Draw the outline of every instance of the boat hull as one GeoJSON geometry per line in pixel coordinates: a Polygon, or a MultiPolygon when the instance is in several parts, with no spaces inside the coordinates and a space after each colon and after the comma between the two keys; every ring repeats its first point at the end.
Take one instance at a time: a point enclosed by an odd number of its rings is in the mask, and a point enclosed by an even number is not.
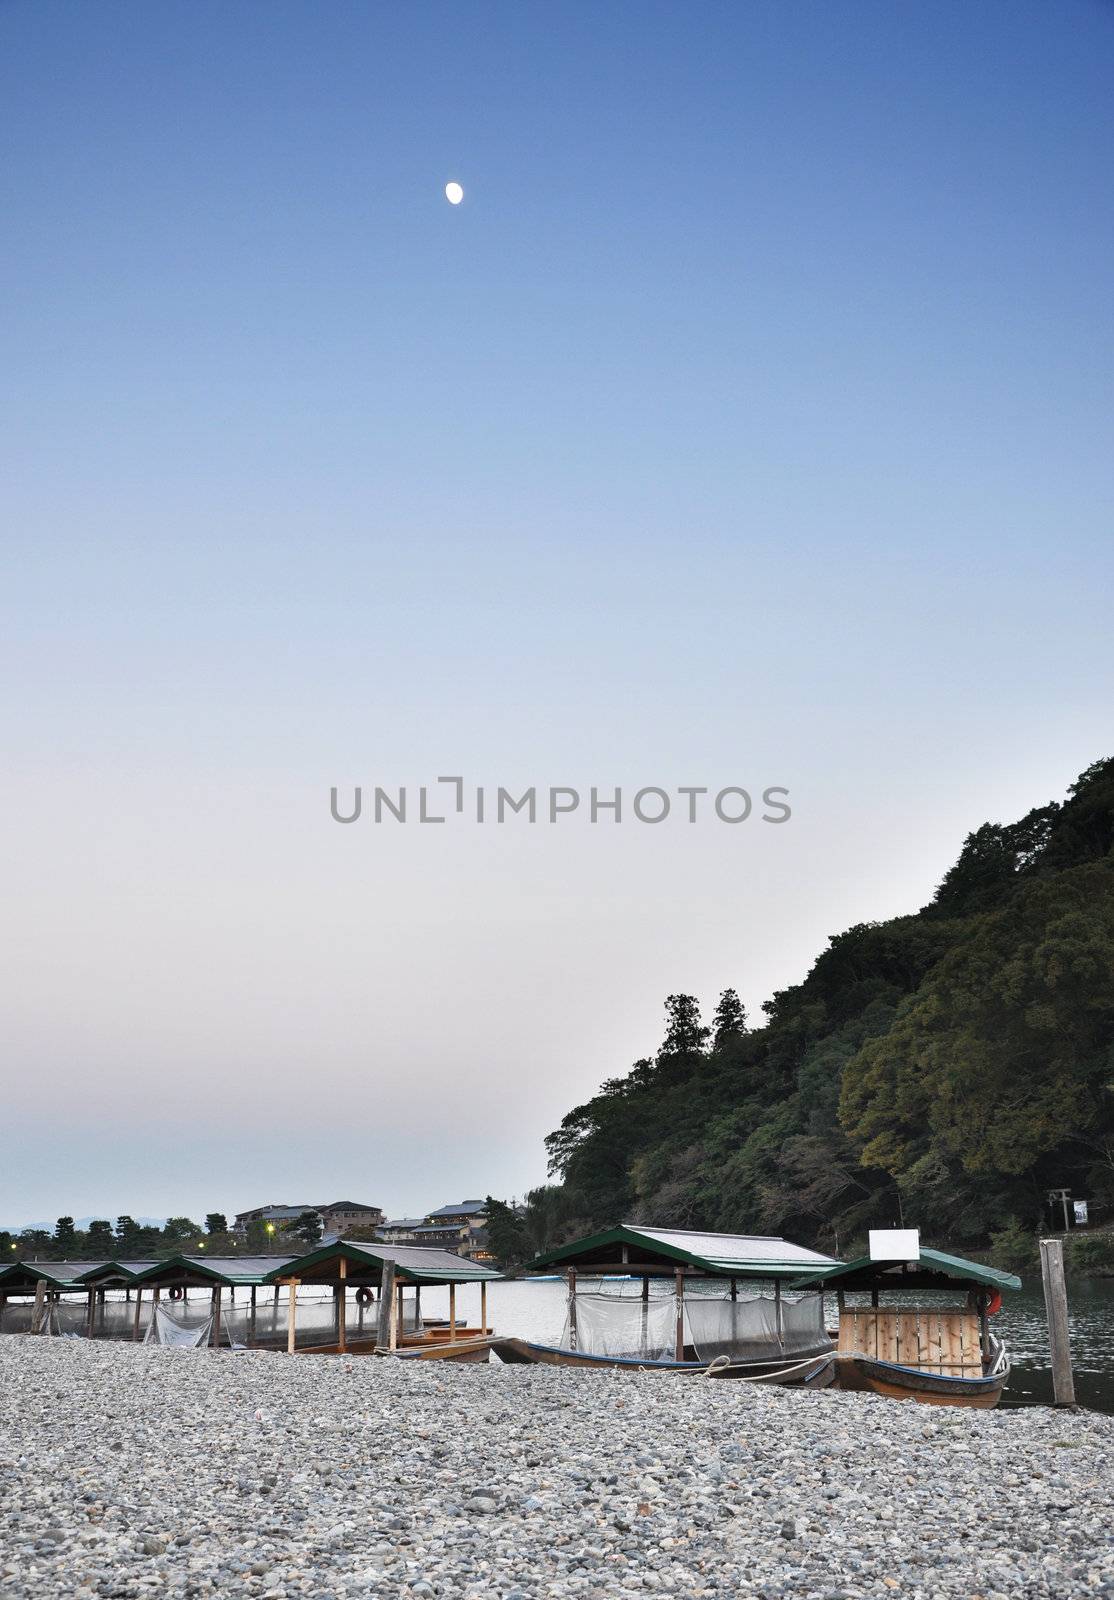
{"type": "Polygon", "coordinates": [[[501,1360],[510,1364],[538,1364],[590,1370],[669,1372],[690,1376],[822,1388],[834,1381],[834,1353],[825,1351],[777,1362],[713,1361],[687,1360],[683,1361],[597,1355],[584,1351],[544,1345],[516,1338],[497,1338],[492,1341],[492,1349],[501,1360]]]}
{"type": "Polygon", "coordinates": [[[866,1390],[892,1399],[909,1400],[927,1404],[987,1409],[996,1406],[1008,1381],[1009,1371],[1008,1364],[991,1373],[967,1377],[946,1375],[921,1368],[908,1367],[860,1355],[841,1355],[838,1361],[838,1383],[840,1388],[866,1390]]]}

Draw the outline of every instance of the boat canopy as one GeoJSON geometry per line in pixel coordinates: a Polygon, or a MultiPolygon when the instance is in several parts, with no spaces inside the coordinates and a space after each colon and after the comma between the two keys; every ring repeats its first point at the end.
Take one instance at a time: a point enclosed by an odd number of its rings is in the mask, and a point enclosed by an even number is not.
{"type": "Polygon", "coordinates": [[[806,1272],[818,1281],[841,1268],[837,1260],[778,1237],[744,1236],[696,1231],[650,1228],[639,1225],[623,1224],[541,1254],[523,1268],[527,1272],[541,1272],[556,1267],[603,1274],[613,1273],[650,1276],[681,1271],[691,1276],[781,1280],[799,1277],[806,1272]]]}
{"type": "Polygon", "coordinates": [[[49,1290],[70,1291],[82,1288],[82,1276],[103,1263],[56,1261],[31,1261],[15,1260],[0,1271],[0,1293],[11,1295],[34,1293],[38,1282],[44,1280],[49,1290]]]}
{"type": "Polygon", "coordinates": [[[986,1265],[922,1246],[916,1256],[900,1261],[877,1260],[865,1255],[822,1274],[812,1273],[797,1278],[789,1287],[796,1289],[827,1287],[849,1291],[894,1289],[943,1289],[961,1286],[1017,1290],[1022,1286],[1019,1276],[986,1265]]]}
{"type": "Polygon", "coordinates": [[[285,1262],[276,1264],[264,1281],[271,1283],[294,1279],[300,1282],[338,1284],[342,1278],[351,1286],[378,1286],[381,1282],[384,1263],[394,1264],[397,1282],[421,1285],[443,1285],[497,1280],[502,1276],[499,1272],[448,1251],[431,1247],[387,1245],[369,1241],[340,1240],[285,1262]],[[346,1269],[341,1275],[342,1260],[346,1269]]]}
{"type": "Polygon", "coordinates": [[[292,1257],[234,1257],[228,1258],[177,1254],[137,1274],[133,1280],[138,1286],[227,1287],[253,1287],[270,1280],[271,1269],[280,1267],[292,1257]]]}

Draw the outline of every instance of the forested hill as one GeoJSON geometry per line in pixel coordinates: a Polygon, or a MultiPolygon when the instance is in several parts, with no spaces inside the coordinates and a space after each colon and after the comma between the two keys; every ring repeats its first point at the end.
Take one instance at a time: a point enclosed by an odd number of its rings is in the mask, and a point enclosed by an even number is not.
{"type": "Polygon", "coordinates": [[[1065,802],[1046,804],[1012,825],[986,824],[969,836],[930,904],[914,915],[856,926],[832,938],[804,981],[766,1002],[767,1025],[750,1030],[735,992],[727,991],[707,1024],[693,996],[670,995],[663,1046],[570,1113],[547,1142],[555,1184],[531,1196],[526,1223],[532,1244],[624,1220],[776,1234],[845,1251],[872,1225],[918,1224],[937,1241],[978,1244],[1012,1218],[1036,1226],[1048,1188],[1064,1186],[1102,1206],[1114,1203],[1114,764],[1111,758],[1084,771],[1065,802]]]}

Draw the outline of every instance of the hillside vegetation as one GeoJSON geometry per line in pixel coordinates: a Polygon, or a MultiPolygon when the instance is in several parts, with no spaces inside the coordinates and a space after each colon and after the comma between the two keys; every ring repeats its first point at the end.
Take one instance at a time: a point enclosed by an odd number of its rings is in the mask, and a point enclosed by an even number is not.
{"type": "Polygon", "coordinates": [[[509,1256],[623,1219],[673,1226],[785,1235],[844,1253],[873,1225],[918,1225],[937,1241],[981,1245],[998,1229],[1037,1227],[1048,1188],[1066,1186],[1102,1210],[1114,1196],[1114,767],[1114,758],[1085,770],[1063,803],[1045,804],[1011,825],[986,824],[969,836],[930,904],[911,916],[855,926],[832,938],[805,979],[765,1003],[766,1025],[751,1029],[735,991],[724,992],[709,1023],[692,995],[669,996],[663,1045],[566,1116],[547,1142],[554,1184],[530,1195],[524,1223],[505,1218],[509,1256]]]}

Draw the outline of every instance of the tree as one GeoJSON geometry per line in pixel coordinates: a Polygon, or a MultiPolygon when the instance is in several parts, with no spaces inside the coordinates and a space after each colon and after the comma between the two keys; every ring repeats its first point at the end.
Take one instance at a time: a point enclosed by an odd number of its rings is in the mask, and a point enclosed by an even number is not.
{"type": "Polygon", "coordinates": [[[54,1245],[53,1235],[45,1229],[24,1229],[19,1238],[20,1255],[25,1259],[49,1258],[54,1245]]]}
{"type": "Polygon", "coordinates": [[[64,1216],[57,1219],[54,1237],[54,1241],[62,1255],[62,1259],[67,1259],[69,1254],[76,1249],[77,1239],[73,1216],[64,1216]]]}
{"type": "Polygon", "coordinates": [[[91,1251],[99,1257],[109,1257],[113,1254],[115,1242],[111,1223],[106,1219],[95,1219],[90,1222],[87,1232],[87,1243],[91,1251]]]}
{"type": "Polygon", "coordinates": [[[214,1212],[206,1215],[205,1223],[208,1234],[222,1234],[228,1231],[227,1217],[221,1213],[214,1212]]]}
{"type": "Polygon", "coordinates": [[[188,1216],[168,1217],[163,1230],[163,1241],[169,1245],[176,1246],[198,1235],[202,1230],[188,1216]]]}
{"type": "Polygon", "coordinates": [[[488,1196],[485,1201],[486,1227],[490,1251],[504,1267],[518,1266],[532,1254],[522,1209],[488,1196]]]}
{"type": "Polygon", "coordinates": [[[718,1053],[747,1033],[747,1022],[745,1010],[736,990],[729,988],[722,992],[713,1017],[712,1048],[714,1053],[718,1053]]]}
{"type": "Polygon", "coordinates": [[[116,1225],[116,1242],[121,1253],[127,1256],[134,1256],[138,1248],[141,1230],[133,1218],[126,1214],[117,1218],[116,1225]]]}
{"type": "Polygon", "coordinates": [[[304,1245],[307,1250],[311,1250],[317,1245],[322,1233],[322,1223],[320,1215],[316,1211],[308,1210],[301,1213],[287,1229],[290,1234],[304,1245]]]}

